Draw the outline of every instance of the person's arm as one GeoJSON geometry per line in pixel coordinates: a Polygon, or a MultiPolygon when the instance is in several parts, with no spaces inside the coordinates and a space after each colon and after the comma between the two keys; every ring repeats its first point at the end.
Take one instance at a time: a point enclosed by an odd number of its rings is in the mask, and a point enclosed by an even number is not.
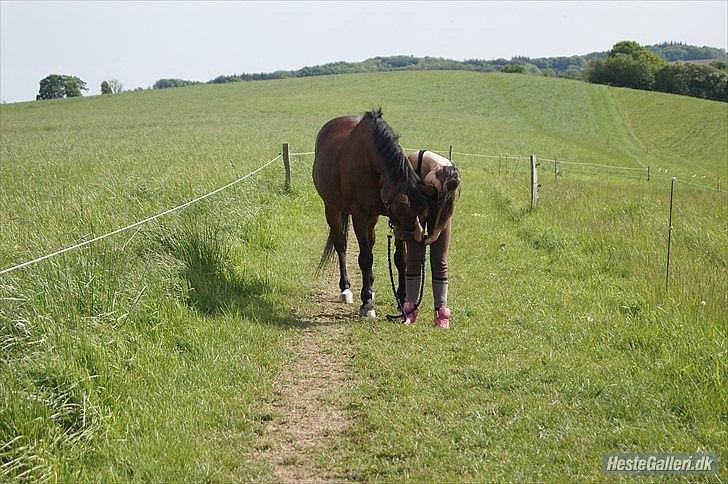
{"type": "Polygon", "coordinates": [[[443,229],[442,228],[438,230],[437,230],[432,234],[428,236],[425,240],[425,245],[429,245],[437,241],[439,238],[443,229]]]}

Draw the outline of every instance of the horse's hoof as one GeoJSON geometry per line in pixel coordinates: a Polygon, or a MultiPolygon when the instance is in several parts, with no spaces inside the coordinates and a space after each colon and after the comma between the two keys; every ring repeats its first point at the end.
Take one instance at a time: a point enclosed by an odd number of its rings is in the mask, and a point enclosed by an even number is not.
{"type": "Polygon", "coordinates": [[[350,289],[346,289],[340,293],[339,297],[339,301],[348,304],[352,304],[354,299],[353,294],[350,289]]]}
{"type": "Polygon", "coordinates": [[[372,319],[376,318],[376,311],[372,308],[361,308],[360,311],[360,317],[363,318],[372,318],[372,319]]]}

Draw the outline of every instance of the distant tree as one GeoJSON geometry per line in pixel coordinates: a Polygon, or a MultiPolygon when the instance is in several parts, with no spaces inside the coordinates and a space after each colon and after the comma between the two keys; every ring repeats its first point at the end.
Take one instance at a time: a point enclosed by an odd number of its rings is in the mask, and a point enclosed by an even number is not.
{"type": "Polygon", "coordinates": [[[525,72],[525,68],[523,64],[508,64],[501,69],[501,72],[508,73],[521,73],[521,74],[525,72]]]}
{"type": "Polygon", "coordinates": [[[40,81],[40,88],[36,100],[53,99],[68,97],[77,97],[82,95],[81,91],[87,91],[86,83],[76,76],[52,74],[40,81]]]}
{"type": "Polygon", "coordinates": [[[101,94],[110,94],[112,93],[112,89],[108,81],[102,81],[100,88],[101,88],[101,94]]]}
{"type": "Polygon", "coordinates": [[[560,77],[569,79],[578,80],[583,80],[583,72],[579,69],[573,66],[568,69],[562,74],[561,73],[560,77]]]}
{"type": "Polygon", "coordinates": [[[183,87],[191,85],[198,84],[198,82],[194,81],[179,79],[159,79],[153,84],[152,89],[161,89],[179,87],[183,87]]]}
{"type": "Polygon", "coordinates": [[[681,64],[669,64],[656,73],[655,86],[655,90],[663,92],[679,94],[683,94],[687,92],[687,84],[684,70],[681,64]]]}
{"type": "Polygon", "coordinates": [[[77,97],[82,96],[82,91],[88,91],[88,88],[86,87],[86,83],[79,78],[74,76],[65,76],[65,91],[66,97],[77,97]]]}
{"type": "Polygon", "coordinates": [[[726,61],[726,52],[722,49],[705,46],[702,47],[673,42],[667,42],[646,47],[650,50],[661,56],[669,62],[679,61],[713,59],[726,61]]]}
{"type": "Polygon", "coordinates": [[[113,93],[118,93],[123,92],[123,85],[118,79],[114,78],[108,80],[108,83],[113,93]]]}
{"type": "Polygon", "coordinates": [[[713,66],[690,63],[677,62],[666,66],[656,74],[655,90],[659,91],[696,97],[721,101],[728,101],[728,71],[717,69],[713,66]]]}
{"type": "Polygon", "coordinates": [[[634,41],[621,41],[614,45],[605,60],[597,59],[590,60],[585,68],[585,76],[589,82],[646,90],[653,90],[656,72],[666,65],[665,60],[656,54],[634,41]]]}

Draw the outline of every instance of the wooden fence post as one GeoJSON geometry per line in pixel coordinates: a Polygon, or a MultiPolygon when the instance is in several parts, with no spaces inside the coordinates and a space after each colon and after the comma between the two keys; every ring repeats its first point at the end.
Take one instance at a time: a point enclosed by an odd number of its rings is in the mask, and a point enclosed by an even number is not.
{"type": "Polygon", "coordinates": [[[650,181],[651,177],[651,168],[649,165],[647,168],[647,181],[650,181]]]}
{"type": "Polygon", "coordinates": [[[451,162],[452,160],[452,155],[453,147],[454,146],[450,145],[449,150],[449,154],[448,158],[451,162]]]}
{"type": "Polygon", "coordinates": [[[720,190],[720,177],[721,176],[717,175],[717,189],[720,190]]]}
{"type": "Polygon", "coordinates": [[[670,195],[669,216],[668,239],[667,255],[666,264],[666,271],[665,290],[668,291],[669,279],[670,264],[671,250],[671,238],[673,227],[672,223],[673,205],[673,197],[674,189],[676,178],[672,176],[670,195]]]}
{"type": "Polygon", "coordinates": [[[530,155],[531,177],[531,209],[535,209],[537,207],[538,199],[538,175],[537,168],[538,164],[535,155],[530,155]]]}
{"type": "Polygon", "coordinates": [[[288,143],[283,143],[282,151],[282,155],[284,164],[285,172],[285,177],[284,190],[286,193],[290,192],[291,176],[290,162],[289,155],[289,147],[288,143]]]}

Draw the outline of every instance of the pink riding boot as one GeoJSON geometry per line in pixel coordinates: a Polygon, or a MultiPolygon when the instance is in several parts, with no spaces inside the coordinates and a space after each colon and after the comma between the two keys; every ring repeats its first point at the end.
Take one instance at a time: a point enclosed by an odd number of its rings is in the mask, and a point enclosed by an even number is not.
{"type": "Polygon", "coordinates": [[[439,328],[445,329],[449,329],[450,320],[451,316],[451,310],[443,306],[435,311],[435,326],[439,328]]]}
{"type": "Polygon", "coordinates": [[[415,309],[415,304],[412,302],[404,302],[403,309],[405,314],[405,318],[402,324],[409,325],[414,324],[419,313],[419,309],[415,309]]]}

